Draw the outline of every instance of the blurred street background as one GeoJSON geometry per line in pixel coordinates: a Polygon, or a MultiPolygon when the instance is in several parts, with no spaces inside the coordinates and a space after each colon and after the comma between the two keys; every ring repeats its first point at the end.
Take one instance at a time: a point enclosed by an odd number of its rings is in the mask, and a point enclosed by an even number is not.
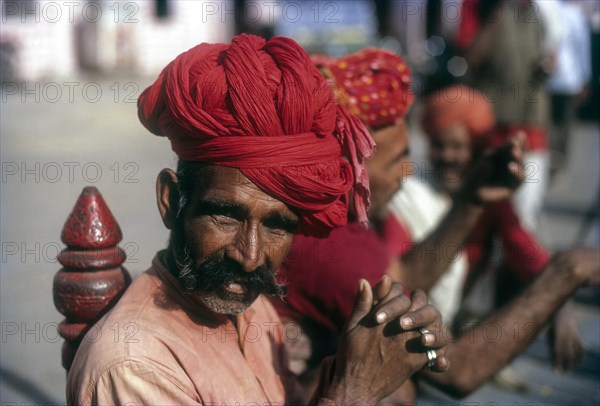
{"type": "MultiPolygon", "coordinates": [[[[419,95],[439,81],[458,81],[469,70],[462,59],[452,54],[451,40],[459,19],[460,1],[247,1],[175,1],[163,0],[117,1],[90,1],[3,0],[0,31],[2,92],[0,110],[0,237],[2,248],[0,266],[0,405],[65,404],[65,374],[60,359],[62,339],[56,330],[63,317],[55,309],[52,296],[53,277],[61,267],[55,257],[65,246],[60,239],[61,229],[83,187],[90,185],[98,187],[121,227],[124,237],[120,245],[129,256],[124,265],[134,277],[148,268],[156,251],[165,247],[168,236],[156,209],[154,183],[159,170],[176,165],[176,158],[167,140],[149,134],[137,120],[136,99],[166,64],[179,53],[201,42],[228,42],[235,33],[252,32],[263,36],[284,35],[297,39],[308,51],[338,56],[369,46],[384,47],[405,57],[414,72],[417,101],[410,112],[411,158],[419,165],[425,165],[429,153],[419,123],[419,95]]],[[[548,188],[537,236],[553,252],[579,245],[600,247],[599,199],[600,187],[600,131],[598,126],[600,6],[597,1],[578,1],[588,20],[592,61],[592,78],[585,102],[579,107],[566,162],[548,188]]],[[[580,290],[576,297],[576,314],[586,347],[586,357],[573,373],[562,374],[552,369],[545,332],[512,365],[527,385],[518,392],[490,383],[460,403],[430,389],[421,400],[425,404],[479,404],[600,405],[600,298],[597,288],[580,290]]]]}

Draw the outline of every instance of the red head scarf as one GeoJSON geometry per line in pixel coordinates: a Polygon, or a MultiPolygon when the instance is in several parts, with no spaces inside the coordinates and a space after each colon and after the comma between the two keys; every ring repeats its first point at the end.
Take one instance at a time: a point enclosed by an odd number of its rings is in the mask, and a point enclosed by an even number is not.
{"type": "Polygon", "coordinates": [[[358,219],[365,223],[369,196],[368,179],[363,160],[372,153],[374,145],[365,127],[356,119],[335,105],[332,91],[301,47],[291,39],[279,37],[267,41],[257,36],[243,34],[234,38],[231,44],[201,44],[180,55],[165,68],[155,82],[142,93],[138,101],[138,115],[145,127],[155,134],[169,137],[173,149],[181,160],[198,161],[237,168],[262,190],[301,211],[300,231],[319,235],[346,223],[348,211],[347,193],[354,187],[354,204],[358,219]]]}
{"type": "Polygon", "coordinates": [[[370,48],[338,59],[331,59],[321,56],[313,57],[313,61],[321,70],[325,76],[333,80],[337,102],[357,116],[368,126],[374,130],[392,125],[400,118],[404,116],[413,102],[414,96],[410,88],[411,72],[403,60],[393,53],[378,49],[370,48]]]}
{"type": "Polygon", "coordinates": [[[483,94],[475,89],[460,85],[453,85],[429,95],[424,104],[424,110],[422,120],[422,126],[426,133],[431,136],[456,123],[460,123],[466,126],[471,138],[471,142],[478,147],[485,147],[489,142],[489,136],[495,125],[495,118],[492,106],[483,94]]]}

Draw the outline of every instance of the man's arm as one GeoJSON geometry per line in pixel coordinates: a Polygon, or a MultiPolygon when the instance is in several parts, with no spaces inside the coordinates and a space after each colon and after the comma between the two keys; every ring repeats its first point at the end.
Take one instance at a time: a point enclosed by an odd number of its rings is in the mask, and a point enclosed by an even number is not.
{"type": "MultiPolygon", "coordinates": [[[[523,286],[529,284],[544,268],[550,260],[550,255],[538,241],[526,230],[522,226],[510,202],[497,205],[500,229],[506,266],[501,269],[505,272],[511,272],[516,280],[523,286]]],[[[581,337],[574,315],[572,304],[568,300],[555,314],[552,319],[549,331],[549,337],[551,344],[551,357],[556,367],[564,371],[570,370],[582,358],[584,349],[581,337]]]]}
{"type": "Polygon", "coordinates": [[[515,189],[522,179],[521,163],[522,149],[524,138],[521,134],[510,140],[507,144],[490,153],[470,169],[464,188],[453,199],[453,206],[438,227],[425,239],[400,258],[396,263],[392,262],[387,272],[395,281],[400,281],[413,289],[421,289],[428,291],[446,271],[451,263],[462,250],[465,242],[483,212],[485,205],[510,198],[515,189]],[[505,174],[499,178],[497,174],[505,174]]]}
{"type": "Polygon", "coordinates": [[[125,360],[112,366],[101,374],[91,387],[67,387],[68,404],[79,405],[107,405],[111,404],[144,405],[152,404],[169,405],[200,405],[202,401],[186,390],[185,385],[179,382],[178,377],[163,374],[158,366],[145,362],[133,360],[125,360]]]}
{"type": "Polygon", "coordinates": [[[387,272],[394,280],[399,281],[414,289],[422,289],[428,292],[446,271],[451,263],[462,250],[467,239],[484,209],[483,206],[460,201],[454,203],[451,209],[438,226],[428,237],[414,247],[400,258],[392,262],[387,272]]]}
{"type": "Polygon", "coordinates": [[[582,338],[574,315],[574,308],[570,299],[560,308],[554,316],[549,331],[549,338],[551,346],[551,357],[556,368],[563,371],[570,371],[582,359],[585,350],[583,344],[582,338]]]}
{"type": "Polygon", "coordinates": [[[600,281],[600,251],[591,249],[580,249],[557,254],[541,275],[520,295],[512,302],[481,323],[464,332],[458,340],[447,346],[447,357],[454,366],[445,374],[425,374],[428,380],[456,396],[465,396],[479,387],[527,347],[556,311],[581,285],[598,285],[600,281]]]}

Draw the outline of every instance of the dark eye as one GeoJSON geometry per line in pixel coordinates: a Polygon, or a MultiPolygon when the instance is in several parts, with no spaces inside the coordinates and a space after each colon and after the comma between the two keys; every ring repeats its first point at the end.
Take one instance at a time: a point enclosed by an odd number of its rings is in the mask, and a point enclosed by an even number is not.
{"type": "Polygon", "coordinates": [[[264,222],[264,226],[270,230],[276,233],[281,234],[294,234],[297,230],[298,226],[298,222],[294,220],[288,218],[280,217],[276,217],[278,218],[269,219],[264,222]]]}
{"type": "Polygon", "coordinates": [[[210,216],[216,224],[220,224],[219,225],[228,227],[233,226],[237,226],[240,222],[241,221],[235,218],[235,217],[223,214],[216,214],[210,216]]]}

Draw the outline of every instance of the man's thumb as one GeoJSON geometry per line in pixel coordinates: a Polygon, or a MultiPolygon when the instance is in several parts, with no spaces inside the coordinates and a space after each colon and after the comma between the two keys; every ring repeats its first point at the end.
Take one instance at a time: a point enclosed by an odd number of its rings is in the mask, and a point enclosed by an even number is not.
{"type": "Polygon", "coordinates": [[[372,289],[368,281],[364,279],[359,279],[359,288],[357,292],[353,309],[349,319],[346,325],[346,331],[349,331],[359,324],[362,319],[369,314],[371,310],[373,302],[373,296],[372,289]]]}

